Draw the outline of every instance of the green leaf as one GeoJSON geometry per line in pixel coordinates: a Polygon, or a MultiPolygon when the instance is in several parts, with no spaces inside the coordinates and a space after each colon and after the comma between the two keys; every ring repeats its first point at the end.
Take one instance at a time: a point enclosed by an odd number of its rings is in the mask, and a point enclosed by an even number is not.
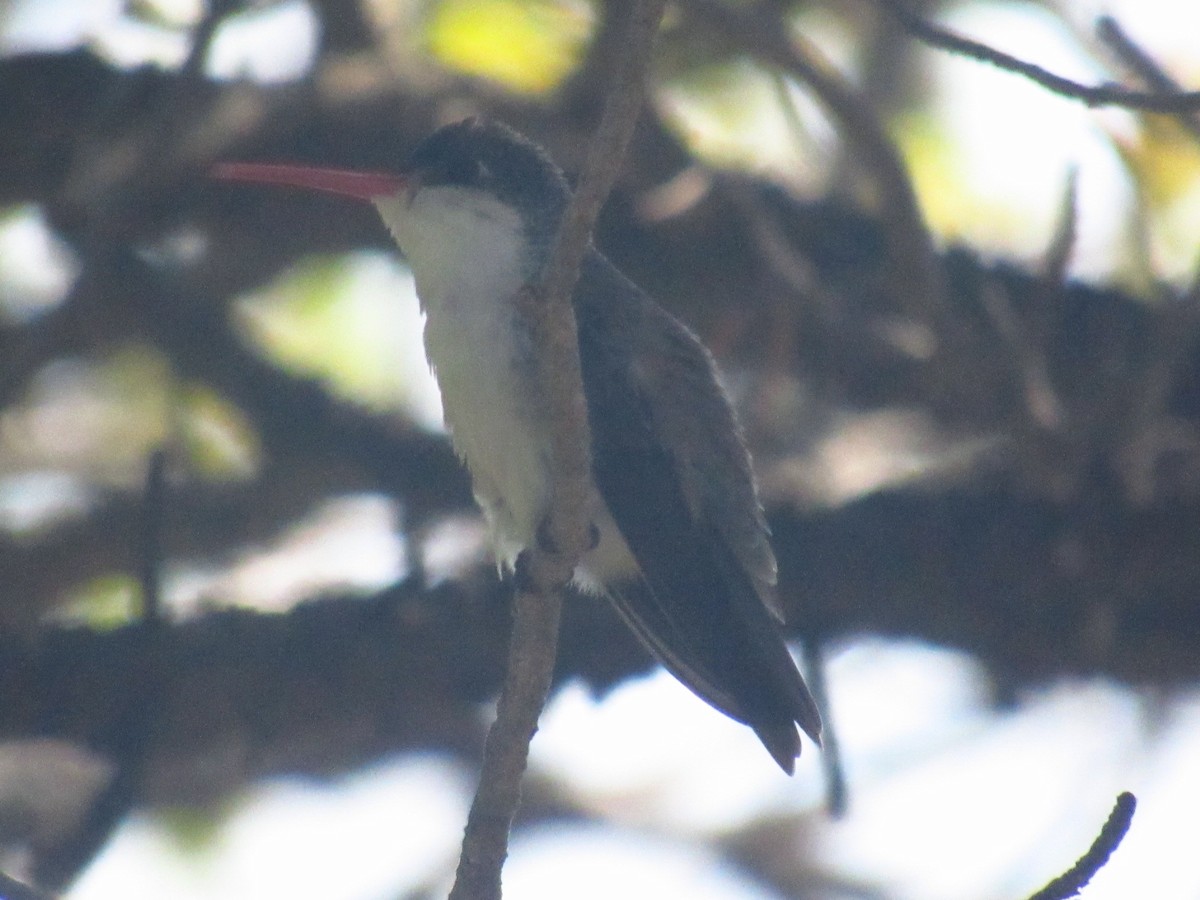
{"type": "Polygon", "coordinates": [[[594,14],[589,4],[567,0],[443,0],[433,6],[426,22],[426,35],[429,51],[443,64],[460,72],[493,80],[514,91],[526,93],[545,93],[557,87],[577,65],[593,27],[594,14]]]}

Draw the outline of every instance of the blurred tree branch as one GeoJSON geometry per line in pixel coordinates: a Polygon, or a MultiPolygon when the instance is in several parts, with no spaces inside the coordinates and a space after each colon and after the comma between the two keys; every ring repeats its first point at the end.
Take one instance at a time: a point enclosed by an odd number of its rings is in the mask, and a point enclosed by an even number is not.
{"type": "Polygon", "coordinates": [[[1022,60],[988,45],[962,36],[926,21],[909,9],[904,0],[873,0],[876,4],[893,16],[911,35],[933,47],[995,66],[1003,70],[1028,78],[1047,90],[1065,97],[1079,100],[1089,106],[1113,106],[1158,113],[1185,114],[1200,109],[1200,91],[1185,92],[1158,84],[1154,92],[1140,92],[1118,85],[1086,85],[1053,73],[1039,65],[1022,60]]]}
{"type": "MultiPolygon", "coordinates": [[[[1101,675],[1136,686],[1179,690],[1200,678],[1200,661],[1194,651],[1200,626],[1193,590],[1200,577],[1193,538],[1200,528],[1200,505],[1172,505],[1131,514],[1121,508],[1064,510],[1046,501],[1017,500],[1004,491],[930,494],[920,490],[869,497],[843,508],[805,515],[777,510],[770,517],[782,566],[780,581],[795,635],[813,629],[828,643],[861,634],[920,640],[963,651],[980,660],[1006,697],[1057,679],[1101,675]]],[[[411,580],[374,596],[315,599],[283,615],[217,610],[173,626],[163,638],[159,677],[175,685],[156,732],[144,798],[157,804],[212,799],[248,780],[289,771],[317,774],[344,771],[382,753],[436,746],[474,756],[483,732],[478,706],[494,695],[502,670],[510,590],[485,562],[466,579],[430,588],[411,580]]],[[[130,691],[140,663],[134,626],[100,634],[84,628],[47,628],[35,639],[0,635],[0,737],[43,735],[71,739],[104,752],[114,738],[105,712],[130,691]]],[[[566,606],[557,680],[579,675],[599,691],[647,669],[650,661],[621,623],[594,599],[575,597],[566,606]]]]}

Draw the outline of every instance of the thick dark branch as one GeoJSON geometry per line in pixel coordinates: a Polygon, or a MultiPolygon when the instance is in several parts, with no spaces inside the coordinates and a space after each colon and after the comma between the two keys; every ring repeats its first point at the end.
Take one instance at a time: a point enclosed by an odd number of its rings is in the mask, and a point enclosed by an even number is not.
{"type": "MultiPolygon", "coordinates": [[[[861,634],[925,641],[979,658],[1004,699],[1058,679],[1097,675],[1158,690],[1184,689],[1200,679],[1200,611],[1193,600],[1200,573],[1193,546],[1200,529],[1200,503],[1163,510],[1081,509],[1071,516],[1045,502],[1019,501],[1000,493],[929,494],[912,490],[869,498],[844,508],[805,515],[778,511],[770,517],[781,566],[781,591],[795,629],[820,634],[828,646],[861,634]]],[[[475,757],[480,741],[479,705],[495,695],[503,669],[511,592],[485,563],[473,576],[429,590],[408,582],[372,598],[333,598],[310,602],[285,615],[218,611],[171,628],[158,647],[156,678],[169,686],[155,731],[141,802],[178,803],[210,801],[249,781],[286,772],[318,774],[347,771],[390,752],[445,748],[475,757]]],[[[122,722],[112,716],[145,676],[145,648],[133,628],[117,631],[49,630],[35,641],[13,635],[0,640],[0,737],[52,736],[76,741],[107,754],[118,754],[122,722]]],[[[649,668],[649,660],[621,622],[598,599],[579,597],[566,603],[557,678],[579,677],[600,690],[649,668]]]]}
{"type": "Polygon", "coordinates": [[[500,674],[507,604],[500,589],[481,571],[479,582],[424,592],[405,584],[374,598],[348,598],[313,602],[284,615],[264,615],[232,610],[210,614],[166,629],[152,646],[136,625],[103,634],[81,629],[49,630],[33,642],[15,637],[0,638],[0,654],[6,662],[0,674],[0,733],[8,737],[32,734],[77,741],[118,762],[129,752],[124,714],[129,698],[142,696],[147,684],[159,685],[163,702],[153,723],[148,767],[137,792],[141,803],[206,803],[273,772],[331,773],[351,770],[382,755],[406,749],[438,747],[475,756],[479,743],[479,705],[491,696],[500,674]]]}

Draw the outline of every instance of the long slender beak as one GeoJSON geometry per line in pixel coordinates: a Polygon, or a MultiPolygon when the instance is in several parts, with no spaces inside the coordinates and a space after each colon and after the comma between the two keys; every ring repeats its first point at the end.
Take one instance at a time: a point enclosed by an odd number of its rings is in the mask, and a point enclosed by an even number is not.
{"type": "Polygon", "coordinates": [[[330,168],[273,164],[228,162],[215,164],[210,170],[210,176],[219,180],[290,186],[336,194],[367,201],[396,195],[410,183],[411,179],[401,175],[343,170],[330,168]]]}

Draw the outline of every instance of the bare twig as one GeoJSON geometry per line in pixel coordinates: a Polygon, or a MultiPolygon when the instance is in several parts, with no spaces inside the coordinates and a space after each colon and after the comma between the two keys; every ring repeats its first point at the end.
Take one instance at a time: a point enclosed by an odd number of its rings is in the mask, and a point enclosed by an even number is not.
{"type": "Polygon", "coordinates": [[[1029,898],[1029,900],[1064,900],[1077,895],[1106,863],[1129,829],[1136,806],[1136,798],[1132,793],[1124,792],[1118,796],[1114,807],[1096,839],[1086,853],[1066,872],[1052,881],[1029,898]]]}
{"type": "Polygon", "coordinates": [[[1027,424],[1038,433],[1061,433],[1066,426],[1069,412],[1054,381],[1050,356],[1054,333],[1062,305],[1069,264],[1074,252],[1078,234],[1077,170],[1069,170],[1061,201],[1058,220],[1040,266],[1040,276],[1034,288],[1036,300],[1024,317],[1018,313],[1004,286],[998,283],[984,286],[981,292],[982,304],[1011,351],[1014,372],[1021,381],[1027,424]]]}
{"type": "Polygon", "coordinates": [[[903,309],[930,325],[942,319],[946,308],[944,283],[933,240],[924,220],[905,164],[865,98],[857,93],[827,65],[816,48],[799,38],[775,8],[761,3],[748,10],[729,6],[717,0],[687,0],[685,10],[713,27],[763,61],[780,68],[808,86],[838,122],[850,148],[861,158],[875,181],[888,240],[888,288],[897,295],[903,309]]]}
{"type": "Polygon", "coordinates": [[[1182,92],[1181,87],[1159,67],[1157,63],[1139,46],[1132,40],[1116,20],[1110,16],[1100,16],[1096,23],[1096,35],[1149,87],[1161,94],[1177,94],[1182,92]]]}
{"type": "Polygon", "coordinates": [[[1151,346],[1154,350],[1146,355],[1149,361],[1131,382],[1127,401],[1115,415],[1116,421],[1123,423],[1123,445],[1117,449],[1117,466],[1122,475],[1128,498],[1135,504],[1145,506],[1157,498],[1156,469],[1161,456],[1171,448],[1189,447],[1194,443],[1193,430],[1174,420],[1169,407],[1173,392],[1187,366],[1200,331],[1200,271],[1193,285],[1181,294],[1166,296],[1155,307],[1151,346]]]}
{"type": "Polygon", "coordinates": [[[1005,287],[999,281],[982,285],[979,298],[981,304],[1007,349],[1012,370],[1020,381],[1028,423],[1038,432],[1049,433],[1062,431],[1065,419],[1065,411],[1050,373],[1047,357],[1047,340],[1044,327],[1028,327],[1017,312],[1005,287]]]}
{"type": "MultiPolygon", "coordinates": [[[[1110,16],[1101,16],[1096,22],[1096,32],[1101,41],[1153,91],[1162,96],[1175,97],[1182,92],[1181,87],[1139,46],[1125,32],[1118,22],[1110,16]]],[[[1200,140],[1200,118],[1194,113],[1180,113],[1178,121],[1195,137],[1200,140]]]]}
{"type": "Polygon", "coordinates": [[[139,573],[143,595],[142,618],[133,634],[130,649],[136,658],[137,676],[133,682],[133,689],[122,697],[123,707],[118,715],[113,753],[117,768],[111,780],[93,800],[86,814],[72,831],[36,859],[33,867],[37,883],[55,889],[66,889],[108,841],[139,798],[143,776],[150,753],[154,729],[170,687],[164,675],[166,668],[162,660],[163,635],[167,623],[162,619],[160,605],[163,556],[162,528],[166,501],[165,471],[167,452],[159,449],[150,456],[144,494],[139,573]]]}
{"type": "Polygon", "coordinates": [[[553,674],[561,609],[561,594],[589,541],[591,481],[587,414],[582,385],[575,318],[570,298],[597,214],[617,175],[641,105],[653,44],[666,0],[641,0],[627,23],[628,40],[577,190],[565,217],[543,281],[527,290],[522,312],[528,316],[540,357],[542,398],[555,425],[552,453],[552,503],[544,529],[550,548],[532,547],[524,549],[518,564],[519,579],[506,677],[494,723],[487,737],[479,785],[467,822],[452,900],[501,897],[501,870],[507,854],[509,829],[518,803],[528,750],[553,674]]]}
{"type": "Polygon", "coordinates": [[[544,593],[521,589],[516,592],[506,674],[495,717],[486,739],[479,783],[468,817],[451,900],[497,900],[501,895],[501,873],[508,849],[509,830],[519,801],[521,780],[527,763],[528,751],[549,687],[556,655],[561,603],[557,590],[544,593]]]}
{"type": "Polygon", "coordinates": [[[209,0],[204,13],[192,32],[191,45],[180,71],[184,81],[195,81],[203,77],[203,68],[213,41],[217,32],[224,20],[233,10],[231,4],[215,0],[209,0]]]}
{"type": "Polygon", "coordinates": [[[822,720],[821,751],[820,757],[826,788],[826,808],[831,818],[840,819],[846,814],[848,807],[848,785],[837,730],[832,717],[826,675],[826,661],[823,643],[818,636],[809,631],[800,636],[806,664],[805,676],[820,711],[822,720]]]}
{"type": "Polygon", "coordinates": [[[1042,280],[1060,289],[1066,281],[1068,268],[1076,247],[1078,236],[1078,171],[1073,165],[1068,172],[1055,229],[1042,261],[1042,280]]]}
{"type": "Polygon", "coordinates": [[[55,900],[56,895],[49,892],[45,892],[22,882],[16,880],[0,872],[0,896],[9,900],[55,900]]]}
{"type": "Polygon", "coordinates": [[[590,494],[590,444],[577,348],[577,329],[570,299],[599,211],[615,183],[641,108],[652,48],[666,0],[641,0],[629,16],[624,56],[619,63],[600,124],[591,145],[574,196],[566,212],[550,259],[534,299],[542,314],[535,316],[535,340],[542,336],[553,349],[553,355],[544,357],[548,378],[541,378],[555,423],[568,423],[570,428],[555,427],[554,498],[547,534],[555,548],[585,548],[590,526],[586,507],[590,494]],[[561,514],[566,510],[577,511],[572,515],[561,514]]]}
{"type": "Polygon", "coordinates": [[[717,188],[733,207],[752,238],[757,258],[780,283],[807,303],[825,323],[836,323],[843,327],[842,314],[843,298],[838,296],[835,290],[826,285],[812,263],[802,255],[801,251],[790,243],[784,226],[777,214],[763,199],[753,186],[742,181],[726,177],[717,181],[717,188]]]}
{"type": "Polygon", "coordinates": [[[143,502],[139,574],[142,597],[142,617],[145,623],[161,621],[161,589],[163,562],[163,533],[166,505],[166,467],[169,455],[165,448],[159,448],[151,453],[148,463],[143,502]]]}
{"type": "Polygon", "coordinates": [[[928,45],[995,66],[1000,69],[1020,75],[1059,95],[1081,101],[1090,107],[1113,106],[1156,112],[1177,114],[1200,109],[1200,91],[1171,93],[1134,91],[1116,84],[1086,85],[1053,73],[1038,65],[1027,62],[989,46],[946,30],[919,17],[897,0],[873,0],[891,14],[909,34],[928,45]]]}

